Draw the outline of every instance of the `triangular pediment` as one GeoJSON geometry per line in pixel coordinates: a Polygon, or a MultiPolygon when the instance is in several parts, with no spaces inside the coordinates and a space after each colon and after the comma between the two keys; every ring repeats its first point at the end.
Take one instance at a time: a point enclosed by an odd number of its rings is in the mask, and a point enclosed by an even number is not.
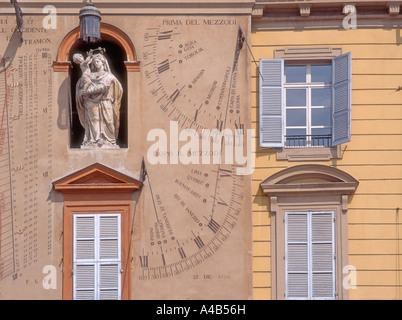
{"type": "Polygon", "coordinates": [[[94,190],[95,191],[124,191],[131,192],[138,190],[142,187],[142,182],[138,180],[99,163],[96,163],[85,168],[70,174],[54,182],[53,185],[57,191],[66,192],[78,192],[94,190]]]}

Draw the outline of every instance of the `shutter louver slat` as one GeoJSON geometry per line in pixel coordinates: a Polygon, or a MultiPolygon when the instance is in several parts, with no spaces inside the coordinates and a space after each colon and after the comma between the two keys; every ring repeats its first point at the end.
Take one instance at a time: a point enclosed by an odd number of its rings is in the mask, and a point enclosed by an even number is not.
{"type": "Polygon", "coordinates": [[[119,294],[118,290],[101,290],[100,293],[100,300],[118,300],[119,298],[119,294]]]}
{"type": "Polygon", "coordinates": [[[117,239],[115,240],[100,240],[100,259],[117,259],[118,257],[118,241],[117,239]]]}
{"type": "Polygon", "coordinates": [[[313,213],[312,216],[312,241],[332,241],[332,224],[333,218],[331,213],[313,213]]]}
{"type": "Polygon", "coordinates": [[[264,87],[277,87],[282,85],[282,77],[283,71],[282,64],[282,60],[278,59],[261,59],[262,65],[260,63],[260,67],[262,79],[261,79],[263,88],[264,87]]]}
{"type": "Polygon", "coordinates": [[[93,239],[95,236],[95,217],[92,216],[88,217],[78,216],[80,217],[76,217],[76,237],[79,239],[93,239]]]}
{"type": "Polygon", "coordinates": [[[291,242],[306,242],[307,240],[307,214],[288,214],[288,241],[291,242]]]}
{"type": "Polygon", "coordinates": [[[101,265],[100,268],[100,288],[103,289],[117,289],[118,285],[119,266],[117,264],[113,265],[101,265]]]}
{"type": "Polygon", "coordinates": [[[78,260],[95,259],[95,216],[75,216],[75,238],[76,236],[75,245],[75,251],[76,259],[78,260]]]}
{"type": "Polygon", "coordinates": [[[282,124],[274,118],[272,117],[264,117],[262,120],[262,125],[267,129],[263,129],[265,130],[261,132],[261,138],[263,139],[264,143],[275,143],[275,141],[279,141],[282,137],[283,134],[282,129],[282,124]]]}
{"type": "Polygon", "coordinates": [[[101,216],[100,219],[100,237],[101,239],[106,238],[117,238],[118,236],[118,217],[116,216],[106,217],[108,216],[101,216]]]}
{"type": "Polygon", "coordinates": [[[312,294],[313,298],[332,298],[334,290],[333,289],[333,280],[332,273],[322,274],[316,273],[318,274],[313,274],[312,294]]]}
{"type": "Polygon", "coordinates": [[[75,299],[78,300],[94,300],[95,296],[95,294],[94,290],[80,290],[76,292],[76,296],[75,299]]]}
{"type": "Polygon", "coordinates": [[[289,272],[296,271],[300,271],[307,272],[308,270],[308,245],[306,244],[288,244],[287,248],[288,252],[288,270],[289,272]]]}
{"type": "Polygon", "coordinates": [[[333,102],[332,100],[333,112],[332,119],[333,131],[332,144],[333,146],[350,141],[351,133],[351,54],[349,53],[333,58],[332,66],[333,72],[333,102]]]}
{"type": "Polygon", "coordinates": [[[332,262],[333,258],[332,249],[332,243],[326,243],[324,244],[312,244],[312,268],[313,272],[317,271],[321,271],[332,272],[332,262]]]}
{"type": "Polygon", "coordinates": [[[290,273],[289,275],[288,273],[288,281],[287,285],[288,289],[287,297],[290,298],[307,298],[308,296],[308,275],[307,273],[303,274],[290,273]]]}
{"type": "Polygon", "coordinates": [[[95,286],[95,266],[91,265],[77,265],[76,272],[75,270],[77,277],[77,287],[78,289],[89,288],[94,288],[95,286]]]}
{"type": "Polygon", "coordinates": [[[95,241],[93,240],[77,240],[76,243],[76,258],[77,260],[94,259],[95,257],[95,241]]]}
{"type": "Polygon", "coordinates": [[[263,147],[284,147],[283,120],[283,95],[284,87],[283,83],[284,63],[282,59],[260,59],[260,70],[261,74],[259,86],[259,98],[260,122],[260,145],[263,147]]]}

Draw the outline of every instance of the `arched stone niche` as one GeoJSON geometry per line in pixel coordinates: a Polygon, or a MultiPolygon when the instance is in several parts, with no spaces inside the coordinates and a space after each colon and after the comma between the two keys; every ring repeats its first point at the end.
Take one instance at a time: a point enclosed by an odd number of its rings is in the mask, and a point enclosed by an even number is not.
{"type": "MultiPolygon", "coordinates": [[[[102,40],[118,44],[124,49],[126,55],[125,62],[124,62],[128,72],[136,72],[140,71],[140,64],[137,60],[136,51],[130,38],[120,29],[112,25],[104,23],[101,23],[101,36],[102,40]]],[[[80,45],[80,28],[78,27],[69,32],[62,42],[59,48],[56,61],[54,61],[53,67],[55,72],[68,72],[73,65],[69,59],[72,50],[80,45]]]]}
{"type": "Polygon", "coordinates": [[[59,82],[59,108],[64,115],[62,118],[65,120],[63,125],[64,129],[69,128],[68,146],[72,149],[79,149],[80,147],[83,135],[83,129],[79,121],[76,109],[75,94],[75,86],[78,79],[81,75],[80,69],[78,65],[72,63],[72,55],[78,52],[84,55],[90,49],[101,47],[107,48],[106,55],[113,73],[119,80],[123,86],[123,97],[120,112],[120,128],[118,140],[118,145],[122,148],[128,148],[129,142],[129,127],[128,123],[130,116],[129,114],[134,111],[136,104],[134,100],[136,95],[136,79],[139,75],[140,68],[140,64],[137,60],[136,50],[129,36],[124,32],[111,24],[101,23],[101,34],[102,42],[91,45],[84,43],[80,40],[80,28],[76,27],[65,36],[59,47],[56,60],[53,64],[53,68],[54,72],[61,73],[56,77],[59,82]],[[67,106],[65,101],[69,101],[67,106]],[[127,107],[130,105],[131,110],[127,107]]]}

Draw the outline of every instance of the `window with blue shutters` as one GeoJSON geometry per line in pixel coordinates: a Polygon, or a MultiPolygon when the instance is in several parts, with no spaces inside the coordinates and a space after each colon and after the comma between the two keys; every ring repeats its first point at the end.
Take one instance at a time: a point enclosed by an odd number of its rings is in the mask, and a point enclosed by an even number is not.
{"type": "Polygon", "coordinates": [[[316,62],[309,64],[298,62],[287,63],[284,59],[260,59],[259,101],[260,119],[260,147],[304,148],[309,147],[332,147],[350,141],[351,129],[351,55],[348,53],[334,58],[329,62],[316,62]]]}

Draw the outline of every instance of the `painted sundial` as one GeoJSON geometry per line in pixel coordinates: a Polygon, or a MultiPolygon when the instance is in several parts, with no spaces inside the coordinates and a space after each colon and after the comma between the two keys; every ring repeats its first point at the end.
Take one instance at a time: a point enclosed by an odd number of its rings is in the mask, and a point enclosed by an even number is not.
{"type": "Polygon", "coordinates": [[[247,204],[249,176],[241,172],[249,163],[236,156],[236,151],[246,158],[247,150],[247,131],[244,124],[248,121],[248,104],[246,59],[248,55],[240,19],[209,19],[201,18],[189,19],[181,18],[166,20],[145,30],[141,61],[145,78],[147,94],[150,98],[151,107],[160,129],[167,135],[160,135],[150,127],[148,154],[145,158],[145,190],[143,196],[147,202],[144,221],[145,233],[140,242],[137,277],[142,280],[163,280],[180,276],[193,280],[191,284],[208,279],[214,281],[235,282],[237,277],[233,267],[238,264],[238,272],[244,272],[244,255],[240,252],[247,249],[247,240],[244,236],[245,221],[249,220],[247,204]],[[167,149],[162,147],[167,141],[167,149]]]}

